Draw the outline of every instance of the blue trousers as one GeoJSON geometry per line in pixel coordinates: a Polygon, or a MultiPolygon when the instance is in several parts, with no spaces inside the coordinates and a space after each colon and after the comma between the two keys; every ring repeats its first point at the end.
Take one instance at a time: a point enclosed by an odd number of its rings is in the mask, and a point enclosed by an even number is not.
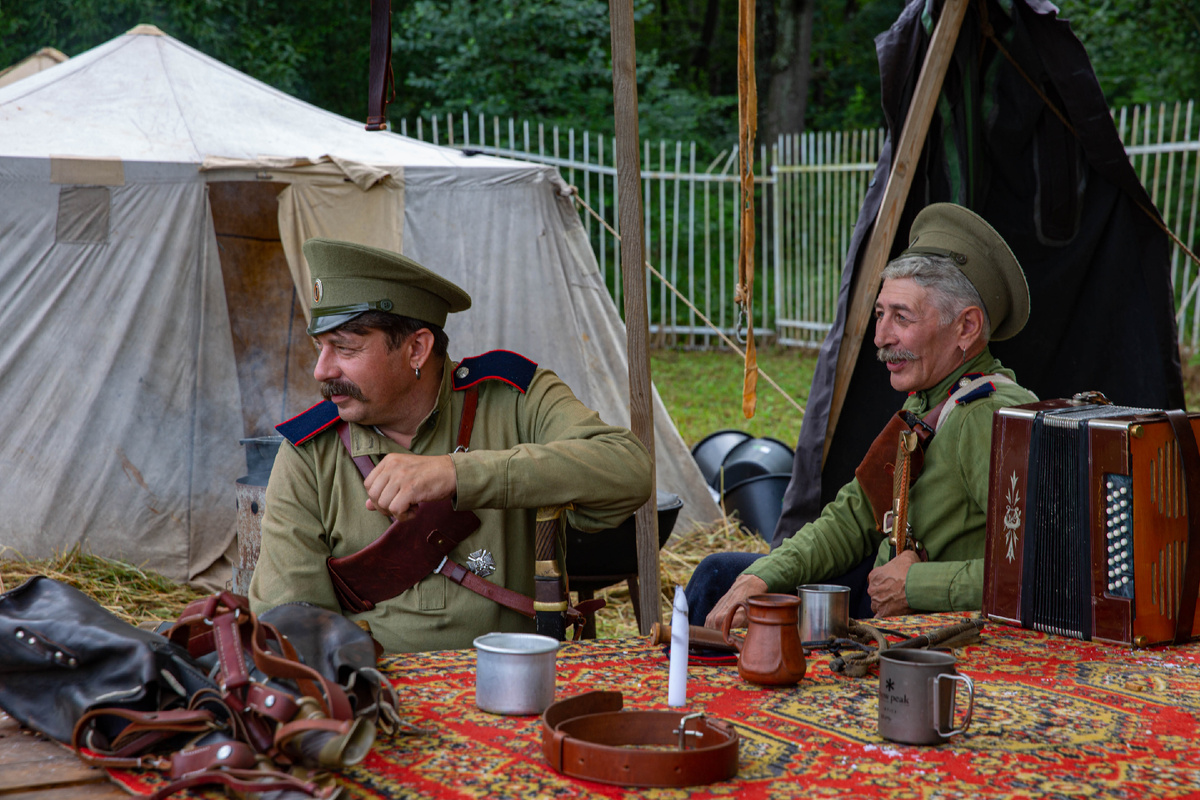
{"type": "MultiPolygon", "coordinates": [[[[685,589],[689,612],[689,624],[703,626],[707,615],[745,569],[763,555],[755,553],[732,552],[711,554],[704,559],[692,574],[685,589]]],[[[814,582],[850,587],[849,611],[852,619],[869,619],[873,617],[867,587],[869,574],[874,566],[876,556],[872,555],[845,574],[814,582]]]]}

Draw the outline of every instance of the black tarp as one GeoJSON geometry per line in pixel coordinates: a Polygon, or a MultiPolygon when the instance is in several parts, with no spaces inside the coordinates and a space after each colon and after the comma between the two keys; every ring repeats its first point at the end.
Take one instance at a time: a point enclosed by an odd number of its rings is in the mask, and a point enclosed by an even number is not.
{"type": "MultiPolygon", "coordinates": [[[[1084,390],[1099,390],[1115,403],[1153,408],[1182,408],[1184,404],[1168,258],[1168,240],[1150,200],[1128,161],[1086,52],[1052,4],[1043,0],[976,0],[969,5],[889,257],[904,249],[912,219],[927,203],[956,202],[979,212],[1005,237],[1025,270],[1031,293],[1031,317],[1025,329],[1013,339],[992,344],[992,352],[1041,398],[1067,397],[1084,390]],[[985,35],[989,25],[1008,57],[985,35]],[[1050,106],[1065,116],[1069,129],[1050,106]]],[[[821,464],[838,356],[857,267],[882,199],[894,142],[898,140],[941,6],[941,0],[912,0],[889,30],[876,37],[888,138],[856,224],[844,270],[835,322],[821,349],[774,544],[810,521],[851,477],[868,446],[905,398],[889,386],[888,374],[876,360],[869,327],[855,365],[825,465],[821,464]]]]}

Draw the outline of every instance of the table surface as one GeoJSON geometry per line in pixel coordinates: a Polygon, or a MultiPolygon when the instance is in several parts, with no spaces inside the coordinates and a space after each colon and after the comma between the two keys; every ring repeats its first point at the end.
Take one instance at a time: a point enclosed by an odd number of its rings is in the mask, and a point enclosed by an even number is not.
{"type": "MultiPolygon", "coordinates": [[[[733,724],[740,735],[739,775],[731,781],[685,789],[633,789],[572,779],[552,772],[541,755],[539,717],[491,715],[474,705],[474,650],[390,656],[381,665],[398,692],[403,720],[423,732],[379,739],[365,761],[339,776],[349,798],[603,797],[700,798],[852,797],[925,798],[1200,798],[1200,643],[1142,650],[1079,641],[989,622],[979,644],[957,649],[959,671],[975,681],[975,714],[968,732],[938,746],[906,746],[885,741],[877,734],[877,675],[854,678],[831,672],[827,652],[812,653],[805,678],[796,687],[768,689],[743,682],[734,666],[690,667],[687,711],[700,711],[733,724]]],[[[668,659],[665,649],[639,638],[564,643],[557,656],[557,698],[600,689],[622,691],[627,709],[666,709],[668,659]]],[[[963,620],[961,615],[919,615],[889,622],[911,636],[963,620]]],[[[135,790],[150,785],[126,774],[121,781],[135,790]]]]}

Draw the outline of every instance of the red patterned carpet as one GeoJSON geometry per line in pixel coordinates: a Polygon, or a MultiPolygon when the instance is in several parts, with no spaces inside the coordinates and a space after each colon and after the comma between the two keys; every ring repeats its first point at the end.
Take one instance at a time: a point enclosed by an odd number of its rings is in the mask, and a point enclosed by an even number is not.
{"type": "MultiPolygon", "coordinates": [[[[342,773],[345,796],[360,798],[704,798],[877,797],[896,798],[1200,798],[1200,644],[1136,651],[991,624],[983,630],[983,643],[958,650],[959,670],[974,680],[977,696],[971,730],[947,744],[925,747],[892,744],[877,736],[877,677],[851,678],[830,672],[828,654],[813,654],[800,686],[768,690],[742,682],[733,666],[690,668],[688,707],[735,724],[742,738],[739,776],[732,781],[688,789],[628,789],[566,778],[549,769],[541,755],[538,717],[501,717],[479,711],[474,704],[474,650],[393,657],[382,665],[399,692],[404,720],[428,732],[379,741],[363,763],[342,773]]],[[[600,688],[624,692],[626,709],[666,709],[667,659],[664,650],[636,639],[565,643],[558,655],[558,698],[600,688]]],[[[901,628],[911,636],[959,620],[962,615],[930,615],[903,619],[901,628]]],[[[155,780],[125,773],[118,776],[130,789],[145,791],[155,780]]]]}

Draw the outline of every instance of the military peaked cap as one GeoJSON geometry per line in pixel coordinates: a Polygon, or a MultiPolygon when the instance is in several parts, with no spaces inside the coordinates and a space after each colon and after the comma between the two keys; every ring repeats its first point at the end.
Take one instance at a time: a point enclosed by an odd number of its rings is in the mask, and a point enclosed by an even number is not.
{"type": "Polygon", "coordinates": [[[330,331],[369,310],[378,310],[412,318],[443,328],[448,314],[470,308],[471,297],[458,286],[401,254],[356,243],[314,237],[303,244],[303,253],[308,263],[312,280],[311,321],[307,331],[310,336],[330,331]]]}
{"type": "Polygon", "coordinates": [[[1004,340],[1016,335],[1029,319],[1030,297],[1025,275],[1012,250],[996,230],[979,215],[962,206],[949,203],[935,203],[919,211],[912,225],[909,246],[899,257],[916,254],[945,256],[951,259],[976,288],[985,306],[992,329],[990,340],[1004,340]]]}

